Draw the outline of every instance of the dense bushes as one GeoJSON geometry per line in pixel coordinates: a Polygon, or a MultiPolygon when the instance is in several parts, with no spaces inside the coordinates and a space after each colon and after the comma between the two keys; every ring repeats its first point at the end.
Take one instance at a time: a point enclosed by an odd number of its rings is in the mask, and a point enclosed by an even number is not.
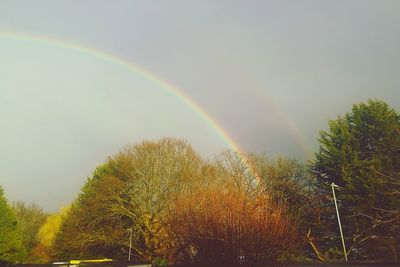
{"type": "Polygon", "coordinates": [[[187,197],[178,200],[177,208],[171,216],[170,227],[176,239],[174,243],[175,253],[172,258],[182,262],[187,262],[206,264],[215,263],[228,264],[266,262],[275,262],[282,256],[295,248],[299,244],[295,224],[289,219],[284,206],[273,203],[268,196],[262,194],[252,195],[240,188],[230,185],[224,188],[216,187],[205,188],[187,197]]]}

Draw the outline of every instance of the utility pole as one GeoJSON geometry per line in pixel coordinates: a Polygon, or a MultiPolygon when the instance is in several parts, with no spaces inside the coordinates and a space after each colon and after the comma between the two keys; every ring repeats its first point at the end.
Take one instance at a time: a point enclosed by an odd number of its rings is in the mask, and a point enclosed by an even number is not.
{"type": "Polygon", "coordinates": [[[131,258],[131,254],[132,240],[132,229],[130,228],[126,230],[130,232],[129,245],[129,249],[128,260],[129,262],[131,258]]]}
{"type": "Polygon", "coordinates": [[[335,192],[334,187],[338,188],[340,187],[332,182],[331,187],[332,187],[332,191],[335,205],[337,216],[339,227],[342,243],[344,254],[346,262],[348,262],[347,254],[345,245],[344,238],[342,230],[340,218],[338,208],[337,202],[335,194],[335,192]]]}

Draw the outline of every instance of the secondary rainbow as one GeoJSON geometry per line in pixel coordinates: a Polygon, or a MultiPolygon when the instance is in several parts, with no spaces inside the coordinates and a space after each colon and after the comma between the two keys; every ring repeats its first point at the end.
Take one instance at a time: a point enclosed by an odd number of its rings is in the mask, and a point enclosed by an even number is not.
{"type": "MultiPolygon", "coordinates": [[[[258,98],[261,98],[276,115],[278,115],[281,122],[289,131],[293,139],[302,150],[304,156],[307,161],[313,157],[313,153],[312,149],[308,146],[304,135],[299,129],[294,121],[288,114],[283,112],[277,105],[275,101],[266,93],[265,86],[258,82],[257,77],[251,76],[248,70],[243,67],[243,64],[234,64],[230,61],[226,61],[226,66],[230,66],[232,70],[235,70],[235,75],[240,76],[242,81],[244,81],[247,86],[253,89],[253,93],[256,93],[258,98]]],[[[216,50],[220,53],[227,53],[227,50],[232,56],[236,53],[234,50],[230,50],[229,47],[224,46],[214,42],[212,44],[216,50]]],[[[226,56],[221,58],[223,59],[230,58],[232,57],[226,56]]]]}

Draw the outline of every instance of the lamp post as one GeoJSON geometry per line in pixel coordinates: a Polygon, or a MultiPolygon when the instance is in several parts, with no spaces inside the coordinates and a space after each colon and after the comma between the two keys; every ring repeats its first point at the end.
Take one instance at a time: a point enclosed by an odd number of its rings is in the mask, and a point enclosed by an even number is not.
{"type": "Polygon", "coordinates": [[[343,233],[341,225],[341,223],[338,208],[338,207],[335,194],[335,189],[333,188],[338,188],[340,187],[332,182],[331,187],[332,187],[332,191],[335,205],[337,216],[339,228],[342,242],[343,249],[346,262],[348,262],[347,254],[344,240],[343,233]]]}
{"type": "Polygon", "coordinates": [[[128,260],[129,262],[131,258],[131,254],[132,240],[132,229],[130,228],[126,230],[130,232],[129,245],[129,249],[128,260]]]}

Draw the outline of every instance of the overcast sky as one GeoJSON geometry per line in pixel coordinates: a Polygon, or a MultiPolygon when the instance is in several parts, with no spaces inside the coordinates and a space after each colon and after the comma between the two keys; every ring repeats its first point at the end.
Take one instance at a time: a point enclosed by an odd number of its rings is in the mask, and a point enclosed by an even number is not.
{"type": "Polygon", "coordinates": [[[10,201],[19,200],[35,202],[51,212],[69,203],[75,198],[84,182],[96,166],[128,144],[168,136],[187,139],[204,157],[212,157],[229,146],[217,132],[185,102],[169,93],[166,89],[122,64],[116,64],[116,60],[134,64],[172,85],[195,102],[199,107],[222,127],[243,151],[261,153],[274,157],[278,155],[297,158],[302,161],[310,159],[310,152],[318,148],[318,131],[326,128],[328,121],[350,110],[352,104],[372,98],[383,99],[400,112],[400,1],[163,1],[39,1],[0,1],[0,181],[10,201]],[[109,55],[106,59],[95,53],[75,48],[84,46],[109,55]]]}

